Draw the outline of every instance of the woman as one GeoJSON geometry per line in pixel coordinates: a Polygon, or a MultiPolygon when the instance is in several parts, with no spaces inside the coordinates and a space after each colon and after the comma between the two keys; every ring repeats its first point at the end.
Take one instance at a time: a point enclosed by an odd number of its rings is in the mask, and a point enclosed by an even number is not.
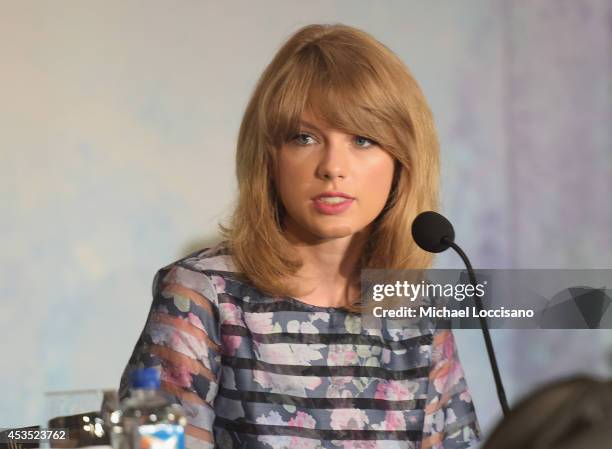
{"type": "Polygon", "coordinates": [[[371,267],[403,269],[430,266],[431,257],[416,246],[409,233],[411,222],[419,212],[437,208],[438,146],[431,113],[417,83],[397,56],[365,32],[343,25],[312,25],[299,30],[284,44],[260,78],[245,113],[238,138],[237,153],[238,202],[230,225],[221,229],[226,239],[215,247],[199,251],[160,270],[154,281],[154,300],[148,320],[124,374],[120,394],[125,397],[127,375],[134,367],[160,366],[163,391],[187,410],[190,424],[187,429],[188,447],[251,448],[465,448],[478,438],[478,425],[450,331],[366,330],[361,325],[358,302],[360,269],[371,267]]]}

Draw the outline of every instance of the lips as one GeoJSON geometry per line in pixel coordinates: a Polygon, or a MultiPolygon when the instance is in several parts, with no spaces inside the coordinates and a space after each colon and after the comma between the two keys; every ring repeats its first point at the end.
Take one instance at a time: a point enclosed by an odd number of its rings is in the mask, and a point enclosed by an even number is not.
{"type": "Polygon", "coordinates": [[[313,199],[313,203],[316,210],[321,213],[328,215],[334,215],[342,213],[350,207],[354,200],[354,198],[349,195],[342,192],[326,192],[319,195],[313,199]]]}
{"type": "Polygon", "coordinates": [[[325,192],[314,197],[313,200],[317,200],[321,198],[328,197],[339,197],[349,199],[354,199],[353,197],[343,192],[335,191],[331,191],[329,192],[325,192]]]}

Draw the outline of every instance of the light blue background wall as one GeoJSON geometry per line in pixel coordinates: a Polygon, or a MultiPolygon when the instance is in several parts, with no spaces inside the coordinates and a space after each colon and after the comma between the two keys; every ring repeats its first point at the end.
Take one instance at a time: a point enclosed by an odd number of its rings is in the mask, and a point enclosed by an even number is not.
{"type": "MultiPolygon", "coordinates": [[[[0,2],[0,197],[1,201],[0,240],[0,427],[36,424],[43,418],[44,391],[115,387],[149,310],[151,278],[157,269],[195,248],[217,240],[216,223],[230,212],[235,191],[233,175],[234,144],[241,116],[255,81],[282,41],[301,26],[315,22],[341,22],[365,29],[395,51],[413,70],[433,108],[443,148],[443,211],[454,221],[459,240],[478,267],[612,267],[612,69],[612,10],[609,0],[411,1],[318,1],[210,2],[184,1],[55,1],[0,2]]],[[[496,331],[493,336],[511,401],[542,382],[576,371],[610,375],[612,332],[540,332],[496,331]]],[[[480,334],[476,331],[459,331],[456,337],[483,428],[489,429],[500,416],[480,334]]],[[[459,267],[459,260],[450,254],[439,257],[439,267],[459,267]]]]}

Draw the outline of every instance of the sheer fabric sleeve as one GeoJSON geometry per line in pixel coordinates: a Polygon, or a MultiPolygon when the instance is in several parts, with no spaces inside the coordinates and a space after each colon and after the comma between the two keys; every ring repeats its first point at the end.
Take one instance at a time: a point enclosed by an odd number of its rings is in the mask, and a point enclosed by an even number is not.
{"type": "Polygon", "coordinates": [[[180,404],[186,412],[188,423],[186,430],[186,447],[190,449],[212,449],[214,445],[213,429],[214,415],[213,405],[219,385],[221,368],[220,359],[220,328],[217,296],[211,279],[207,275],[181,266],[173,265],[158,271],[153,282],[153,301],[144,327],[122,376],[119,391],[120,400],[128,395],[129,376],[132,370],[143,367],[156,367],[160,370],[161,391],[171,402],[180,404]]]}
{"type": "Polygon", "coordinates": [[[461,449],[468,448],[479,441],[480,431],[473,404],[459,359],[453,333],[448,329],[441,329],[434,333],[431,364],[424,421],[423,437],[420,449],[461,449]]]}

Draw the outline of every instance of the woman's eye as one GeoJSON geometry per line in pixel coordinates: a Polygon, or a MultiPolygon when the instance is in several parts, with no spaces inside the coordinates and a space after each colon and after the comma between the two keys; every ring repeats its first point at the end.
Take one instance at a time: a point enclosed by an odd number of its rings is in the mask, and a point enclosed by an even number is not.
{"type": "Polygon", "coordinates": [[[309,135],[304,133],[300,133],[295,136],[292,140],[296,142],[297,144],[302,145],[307,145],[312,142],[307,139],[311,139],[314,140],[312,136],[309,135]]]}
{"type": "Polygon", "coordinates": [[[362,136],[356,136],[355,138],[355,142],[359,147],[363,148],[367,148],[376,144],[375,142],[369,139],[362,136]]]}

